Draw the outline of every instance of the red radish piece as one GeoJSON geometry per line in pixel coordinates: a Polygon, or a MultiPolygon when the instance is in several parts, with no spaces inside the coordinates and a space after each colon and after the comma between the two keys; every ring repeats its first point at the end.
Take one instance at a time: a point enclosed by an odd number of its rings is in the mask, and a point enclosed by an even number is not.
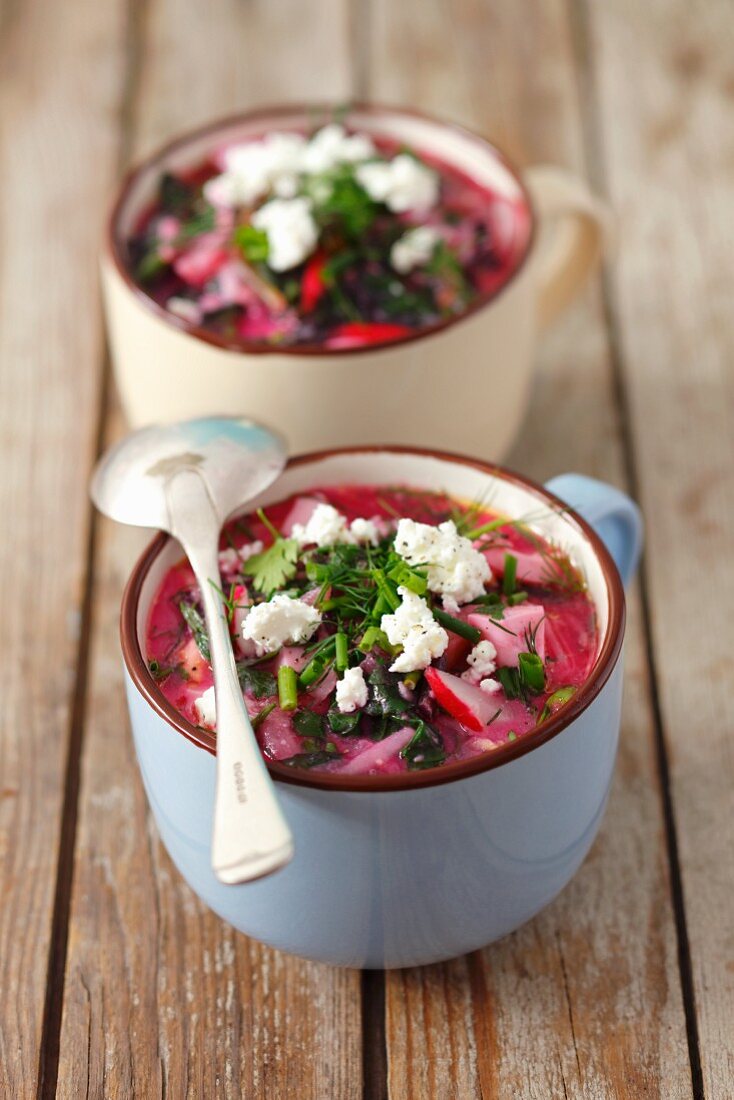
{"type": "Polygon", "coordinates": [[[179,662],[182,669],[186,674],[187,680],[192,683],[201,683],[206,677],[211,675],[207,663],[202,656],[193,637],[186,643],[184,649],[180,652],[179,662]]]}
{"type": "Polygon", "coordinates": [[[188,251],[179,256],[175,261],[173,265],[175,273],[188,284],[197,287],[202,286],[211,279],[228,259],[228,250],[223,246],[221,233],[215,232],[201,235],[188,251]]]}
{"type": "Polygon", "coordinates": [[[414,330],[404,325],[386,322],[348,322],[335,327],[331,334],[326,341],[326,346],[338,349],[344,349],[381,343],[410,335],[414,330]]]}
{"type": "Polygon", "coordinates": [[[301,297],[300,306],[302,312],[308,313],[313,310],[323,295],[326,289],[323,273],[326,262],[326,258],[323,252],[316,252],[308,261],[305,266],[301,282],[301,297]]]}
{"type": "Polygon", "coordinates": [[[278,759],[287,759],[303,751],[303,746],[300,739],[293,729],[290,715],[277,707],[265,717],[257,730],[257,738],[267,757],[278,759]]]}
{"type": "Polygon", "coordinates": [[[443,661],[448,671],[453,671],[465,663],[468,655],[472,648],[472,643],[468,640],[448,630],[449,643],[442,656],[443,661]]]}
{"type": "Polygon", "coordinates": [[[438,703],[450,714],[469,729],[479,732],[486,726],[497,709],[497,702],[478,687],[452,674],[440,671],[433,667],[428,667],[425,672],[426,679],[438,703]]]}
{"type": "Polygon", "coordinates": [[[301,672],[309,660],[309,656],[301,646],[285,646],[281,648],[274,661],[274,669],[276,670],[283,666],[288,666],[294,669],[297,673],[301,672]]]}
{"type": "Polygon", "coordinates": [[[323,701],[334,691],[337,681],[336,671],[330,669],[306,696],[306,706],[312,706],[323,701]]]}
{"type": "Polygon", "coordinates": [[[540,553],[511,550],[507,551],[501,547],[494,547],[485,551],[484,555],[494,574],[500,576],[504,575],[505,554],[509,552],[517,559],[516,579],[519,584],[544,584],[552,573],[552,566],[540,553]]]}
{"type": "Polygon", "coordinates": [[[526,604],[507,607],[501,620],[496,620],[485,614],[475,613],[469,615],[469,622],[480,630],[484,638],[492,642],[497,650],[496,664],[503,667],[517,667],[519,654],[528,651],[528,634],[534,634],[536,650],[541,660],[545,660],[545,612],[542,605],[526,604]]]}
{"type": "Polygon", "coordinates": [[[314,498],[305,496],[297,498],[281,525],[281,532],[286,537],[290,537],[295,525],[306,526],[315,509],[321,502],[314,498]]]}
{"type": "Polygon", "coordinates": [[[406,746],[415,734],[415,729],[408,727],[404,727],[380,741],[374,744],[346,762],[339,770],[339,774],[348,774],[353,775],[366,774],[373,770],[381,770],[386,762],[397,756],[402,749],[406,746]]]}

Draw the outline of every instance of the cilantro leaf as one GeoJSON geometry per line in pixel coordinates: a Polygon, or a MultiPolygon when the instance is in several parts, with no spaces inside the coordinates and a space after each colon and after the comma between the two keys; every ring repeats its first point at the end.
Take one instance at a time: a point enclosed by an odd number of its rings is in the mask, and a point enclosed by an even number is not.
{"type": "Polygon", "coordinates": [[[277,538],[270,547],[260,553],[252,556],[247,562],[243,570],[246,575],[252,576],[254,585],[258,590],[268,596],[281,587],[295,576],[299,547],[295,539],[277,538]]]}

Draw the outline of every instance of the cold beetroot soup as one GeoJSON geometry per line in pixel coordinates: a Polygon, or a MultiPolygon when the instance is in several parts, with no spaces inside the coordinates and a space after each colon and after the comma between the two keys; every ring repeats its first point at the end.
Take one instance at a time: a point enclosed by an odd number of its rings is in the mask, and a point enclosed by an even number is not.
{"type": "Polygon", "coordinates": [[[133,280],[169,315],[234,347],[301,345],[337,350],[393,342],[466,312],[477,301],[491,296],[514,274],[526,251],[530,233],[530,213],[524,198],[494,191],[437,158],[332,121],[309,132],[272,130],[244,142],[224,144],[186,172],[161,174],[157,195],[126,241],[126,262],[133,280]]]}
{"type": "MultiPolygon", "coordinates": [[[[435,767],[484,754],[525,735],[567,703],[589,676],[599,648],[596,614],[581,573],[561,549],[543,539],[520,518],[509,518],[443,494],[402,487],[347,485],[301,493],[227,524],[220,548],[220,589],[233,641],[242,690],[264,757],[290,766],[346,775],[385,775],[435,767]]],[[[147,625],[146,656],[150,672],[166,699],[191,724],[215,732],[216,712],[207,638],[198,586],[185,558],[167,571],[153,600],[147,625]]]]}

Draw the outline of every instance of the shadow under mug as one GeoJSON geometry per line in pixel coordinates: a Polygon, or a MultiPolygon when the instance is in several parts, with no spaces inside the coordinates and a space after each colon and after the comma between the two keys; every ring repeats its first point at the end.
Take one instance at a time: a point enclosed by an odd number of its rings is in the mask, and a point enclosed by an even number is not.
{"type": "Polygon", "coordinates": [[[183,136],[154,153],[126,177],[114,206],[102,259],[104,301],[116,381],[126,416],[132,427],[224,412],[247,415],[278,429],[294,450],[396,441],[417,446],[434,439],[446,447],[502,457],[516,437],[530,397],[537,334],[573,299],[592,271],[610,237],[610,212],[579,179],[556,167],[534,167],[520,174],[490,142],[464,129],[412,111],[369,105],[352,106],[347,123],[357,130],[405,144],[453,166],[517,206],[527,227],[517,268],[495,293],[480,298],[463,313],[400,340],[373,347],[342,350],[233,344],[165,311],[134,283],[126,262],[126,241],[155,196],[162,172],[186,172],[223,145],[254,139],[270,129],[307,129],[328,108],[313,106],[264,109],[215,123],[183,136]],[[501,407],[502,417],[493,416],[491,439],[487,432],[487,412],[501,407]]]}
{"type": "Polygon", "coordinates": [[[634,574],[641,546],[641,519],[635,504],[619,490],[580,475],[567,475],[542,486],[484,462],[436,451],[380,447],[330,451],[292,458],[282,478],[254,504],[262,506],[294,493],[337,483],[396,484],[443,490],[462,499],[491,499],[493,508],[506,515],[541,517],[531,525],[568,550],[584,573],[596,611],[600,638],[599,655],[589,678],[563,710],[524,736],[482,756],[424,771],[385,776],[341,777],[268,763],[297,846],[293,862],[270,877],[246,885],[224,886],[211,871],[210,848],[215,780],[215,735],[189,725],[167,702],[149,672],[143,653],[150,604],[165,572],[182,555],[177,543],[166,535],[156,537],[136,564],[123,597],[121,629],[127,693],[136,751],[148,798],[165,847],[187,883],[213,910],[239,930],[276,947],[313,959],[353,967],[402,967],[439,961],[493,942],[532,918],[566,885],[581,864],[599,828],[609,792],[618,743],[623,673],[621,655],[625,618],[623,583],[634,574]]]}

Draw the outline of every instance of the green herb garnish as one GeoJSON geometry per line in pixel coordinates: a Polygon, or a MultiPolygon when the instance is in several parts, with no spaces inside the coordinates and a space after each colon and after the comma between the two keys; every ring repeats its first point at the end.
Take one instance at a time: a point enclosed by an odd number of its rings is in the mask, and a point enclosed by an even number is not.
{"type": "Polygon", "coordinates": [[[297,678],[295,670],[291,667],[287,665],[281,665],[278,670],[277,681],[279,704],[282,710],[286,711],[295,710],[297,703],[297,678]]]}
{"type": "Polygon", "coordinates": [[[283,538],[266,517],[261,508],[258,514],[273,535],[274,541],[268,548],[248,559],[243,568],[245,575],[252,576],[254,586],[267,597],[282,587],[296,575],[299,550],[298,544],[295,539],[283,538]]]}
{"type": "Polygon", "coordinates": [[[208,636],[204,620],[195,605],[194,605],[183,600],[179,602],[179,610],[184,620],[191,630],[195,643],[201,655],[206,661],[210,661],[210,648],[208,636]]]}
{"type": "Polygon", "coordinates": [[[547,700],[539,717],[538,721],[542,722],[551,716],[571,699],[578,689],[574,686],[570,685],[559,688],[551,694],[547,700]]]}
{"type": "Polygon", "coordinates": [[[267,261],[269,253],[269,242],[267,233],[263,230],[251,225],[241,225],[236,228],[234,234],[234,241],[246,260],[251,263],[258,263],[267,261]]]}
{"type": "Polygon", "coordinates": [[[240,684],[244,691],[259,699],[275,695],[277,690],[277,681],[273,674],[250,664],[243,662],[237,662],[237,671],[240,684]]]}
{"type": "Polygon", "coordinates": [[[476,645],[482,639],[482,634],[480,630],[470,624],[443,611],[442,609],[434,607],[432,611],[434,617],[444,628],[476,645]]]}

